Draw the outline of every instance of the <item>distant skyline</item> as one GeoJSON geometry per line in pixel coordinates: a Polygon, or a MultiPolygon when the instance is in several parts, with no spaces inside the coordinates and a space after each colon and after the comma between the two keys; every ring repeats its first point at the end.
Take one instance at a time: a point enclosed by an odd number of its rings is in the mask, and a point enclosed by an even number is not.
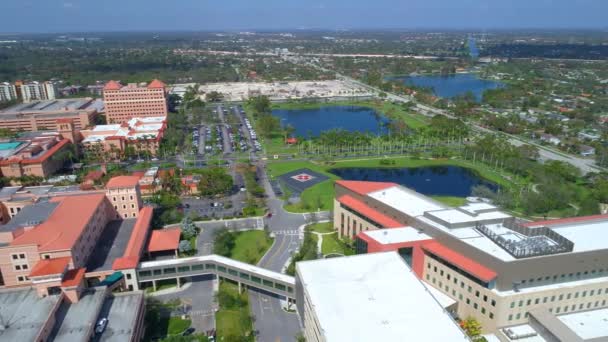
{"type": "Polygon", "coordinates": [[[142,31],[197,31],[307,29],[396,29],[514,29],[587,28],[606,29],[608,25],[605,19],[608,12],[608,1],[596,0],[375,0],[180,0],[169,1],[164,0],[23,0],[3,2],[0,13],[0,33],[12,33],[142,31]]]}

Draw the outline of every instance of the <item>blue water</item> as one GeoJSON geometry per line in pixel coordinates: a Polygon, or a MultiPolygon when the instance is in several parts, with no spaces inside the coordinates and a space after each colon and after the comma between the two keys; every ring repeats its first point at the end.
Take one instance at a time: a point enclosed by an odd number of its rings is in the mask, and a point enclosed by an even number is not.
{"type": "Polygon", "coordinates": [[[296,136],[308,137],[310,135],[314,137],[319,136],[320,132],[336,129],[342,129],[348,131],[368,132],[379,135],[387,132],[385,125],[389,120],[376,112],[371,108],[355,106],[325,106],[320,108],[310,109],[278,109],[272,110],[272,115],[280,118],[282,126],[290,125],[294,127],[296,136]]]}
{"type": "Polygon", "coordinates": [[[503,83],[495,81],[481,79],[475,74],[466,73],[468,74],[456,74],[444,76],[439,75],[427,76],[414,76],[392,77],[393,80],[400,80],[405,84],[428,88],[432,88],[435,95],[445,98],[451,98],[465,94],[470,90],[474,95],[478,102],[482,100],[483,92],[487,89],[495,89],[503,87],[503,83]]]}
{"type": "Polygon", "coordinates": [[[474,172],[465,168],[454,166],[434,166],[430,167],[402,168],[335,168],[328,171],[346,180],[374,181],[383,182],[393,182],[414,190],[422,194],[427,195],[466,197],[471,195],[472,188],[477,185],[483,185],[495,191],[497,190],[497,185],[480,177],[474,172]]]}

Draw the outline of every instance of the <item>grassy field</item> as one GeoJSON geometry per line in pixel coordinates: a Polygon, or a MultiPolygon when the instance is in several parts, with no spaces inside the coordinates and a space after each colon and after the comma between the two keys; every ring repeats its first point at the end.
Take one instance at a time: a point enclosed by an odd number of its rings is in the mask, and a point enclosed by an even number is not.
{"type": "Polygon", "coordinates": [[[191,323],[191,320],[187,319],[182,319],[178,317],[170,317],[168,321],[167,332],[168,335],[174,335],[179,334],[186,330],[186,329],[190,327],[191,323]]]}
{"type": "MultiPolygon", "coordinates": [[[[247,290],[239,294],[237,285],[223,280],[220,284],[220,290],[224,295],[220,296],[219,309],[216,314],[216,331],[219,342],[225,338],[229,340],[235,340],[232,338],[244,337],[249,335],[253,329],[252,322],[250,318],[250,313],[247,290]]],[[[249,339],[238,340],[240,341],[253,341],[253,337],[249,339]]]]}
{"type": "Polygon", "coordinates": [[[235,242],[235,246],[232,250],[231,257],[233,259],[252,264],[256,264],[262,257],[270,247],[272,245],[273,239],[269,237],[265,231],[259,230],[253,230],[251,231],[236,232],[237,236],[235,242]]]}
{"type": "Polygon", "coordinates": [[[308,227],[309,230],[314,232],[323,233],[330,233],[334,232],[333,226],[332,222],[325,222],[323,223],[316,223],[309,226],[308,227]]]}
{"type": "MultiPolygon", "coordinates": [[[[334,181],[340,179],[327,171],[333,168],[354,167],[387,167],[379,162],[384,158],[378,158],[374,159],[341,160],[328,164],[324,164],[304,161],[282,162],[270,162],[266,167],[271,178],[277,177],[285,173],[302,168],[308,168],[328,176],[329,179],[305,190],[302,194],[300,203],[286,205],[284,209],[294,212],[305,212],[314,211],[318,209],[325,210],[329,210],[333,207],[334,191],[334,181]]],[[[415,159],[404,157],[390,158],[396,162],[389,167],[417,167],[440,166],[458,166],[468,168],[475,172],[481,177],[497,184],[503,187],[510,187],[514,185],[511,182],[498,173],[481,164],[474,164],[467,161],[455,159],[415,159]]],[[[460,205],[465,202],[463,198],[444,196],[438,196],[434,198],[447,205],[451,206],[460,205]]]]}
{"type": "Polygon", "coordinates": [[[337,234],[332,234],[330,235],[323,235],[323,238],[321,250],[323,255],[333,254],[335,253],[345,255],[351,255],[355,252],[347,246],[341,241],[338,238],[337,234]]]}

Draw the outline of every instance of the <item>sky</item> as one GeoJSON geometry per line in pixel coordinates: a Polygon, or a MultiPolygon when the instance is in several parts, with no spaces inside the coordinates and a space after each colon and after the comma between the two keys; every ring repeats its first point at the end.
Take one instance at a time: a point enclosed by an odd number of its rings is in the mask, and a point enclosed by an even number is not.
{"type": "Polygon", "coordinates": [[[396,29],[498,29],[531,28],[608,28],[608,0],[602,0],[22,0],[12,1],[4,0],[0,8],[0,33],[25,32],[175,31],[215,31],[257,29],[396,29]]]}

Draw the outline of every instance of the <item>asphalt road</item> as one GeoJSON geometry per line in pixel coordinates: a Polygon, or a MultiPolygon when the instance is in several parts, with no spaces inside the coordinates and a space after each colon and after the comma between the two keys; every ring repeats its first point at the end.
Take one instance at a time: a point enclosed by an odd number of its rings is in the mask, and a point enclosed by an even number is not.
{"type": "Polygon", "coordinates": [[[188,288],[180,291],[164,295],[154,296],[160,300],[166,302],[171,300],[178,299],[190,307],[189,314],[192,320],[192,327],[195,328],[197,333],[205,333],[210,330],[215,329],[215,313],[216,305],[214,302],[214,294],[216,278],[212,275],[204,275],[191,278],[191,283],[188,288]]]}
{"type": "MultiPolygon", "coordinates": [[[[270,232],[274,235],[275,241],[271,247],[258,263],[259,266],[278,272],[282,272],[291,256],[301,245],[303,239],[299,227],[314,220],[320,220],[328,218],[328,212],[319,213],[314,215],[289,213],[283,210],[283,202],[275,196],[265,172],[260,176],[260,181],[268,195],[267,203],[272,216],[266,219],[270,232]]],[[[301,330],[298,314],[285,311],[280,299],[273,295],[255,290],[249,290],[251,312],[255,316],[254,326],[257,333],[256,340],[260,342],[276,342],[295,341],[295,337],[301,330]]],[[[263,163],[259,167],[264,168],[263,163]]]]}

